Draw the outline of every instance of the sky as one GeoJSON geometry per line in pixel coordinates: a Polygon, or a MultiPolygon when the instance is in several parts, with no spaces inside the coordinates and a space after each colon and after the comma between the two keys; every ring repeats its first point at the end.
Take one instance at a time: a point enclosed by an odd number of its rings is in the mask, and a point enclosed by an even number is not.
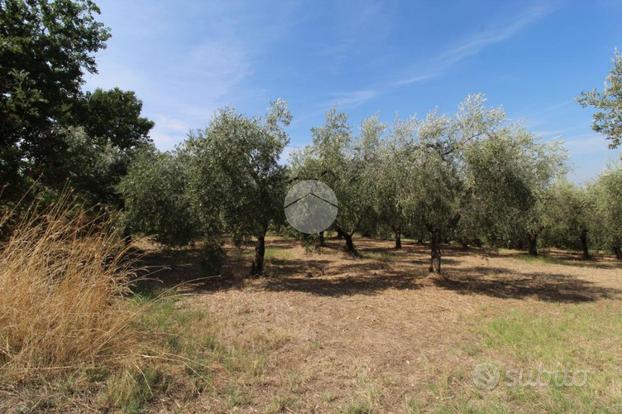
{"type": "Polygon", "coordinates": [[[189,130],[206,127],[217,109],[227,106],[252,116],[265,114],[271,99],[285,98],[294,117],[288,129],[290,143],[283,157],[311,142],[310,128],[323,124],[324,113],[332,107],[347,113],[355,134],[363,118],[374,115],[390,125],[396,117],[423,116],[431,110],[452,114],[467,94],[484,93],[491,107],[502,106],[510,119],[523,125],[544,140],[562,140],[569,154],[570,179],[578,183],[588,182],[620,158],[621,150],[608,150],[605,138],[591,130],[592,109],[580,107],[575,101],[581,90],[602,89],[616,47],[622,50],[622,0],[564,1],[345,1],[250,1],[224,0],[220,1],[100,0],[101,20],[113,32],[106,49],[97,54],[98,74],[87,76],[85,89],[118,87],[134,91],[143,102],[143,114],[156,122],[151,136],[159,150],[170,150],[183,141],[189,130]]]}

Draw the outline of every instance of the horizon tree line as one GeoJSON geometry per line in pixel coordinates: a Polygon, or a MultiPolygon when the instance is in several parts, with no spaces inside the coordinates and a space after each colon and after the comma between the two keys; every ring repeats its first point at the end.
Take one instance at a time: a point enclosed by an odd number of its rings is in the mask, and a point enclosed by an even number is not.
{"type": "MultiPolygon", "coordinates": [[[[453,241],[465,246],[489,245],[524,249],[536,256],[540,245],[578,249],[586,259],[592,248],[609,249],[622,260],[622,174],[620,166],[612,166],[593,182],[579,186],[567,182],[564,150],[558,144],[542,142],[522,127],[508,121],[501,108],[486,108],[483,95],[469,95],[452,116],[432,111],[423,118],[398,119],[388,126],[375,117],[364,119],[355,135],[345,113],[330,109],[323,124],[311,129],[312,144],[295,153],[287,166],[278,161],[289,141],[285,128],[292,118],[284,101],[276,100],[263,117],[249,117],[227,107],[216,114],[206,129],[194,131],[175,151],[159,152],[148,135],[155,123],[142,116],[142,103],[133,92],[119,89],[83,91],[84,74],[98,72],[94,54],[105,47],[111,31],[95,18],[100,12],[95,2],[84,0],[37,2],[5,0],[0,7],[0,136],[1,209],[18,207],[25,194],[39,203],[50,203],[69,187],[87,207],[107,213],[123,212],[119,225],[127,236],[136,232],[154,236],[156,241],[168,246],[182,246],[202,237],[206,242],[205,256],[208,263],[220,263],[222,254],[219,243],[225,233],[237,243],[253,238],[256,243],[252,274],[263,274],[266,233],[270,230],[281,231],[286,227],[282,206],[285,191],[294,179],[314,178],[327,183],[335,192],[341,205],[333,228],[350,254],[357,256],[357,235],[381,237],[391,234],[399,250],[405,235],[430,245],[430,272],[441,272],[442,245],[453,241]]],[[[605,135],[614,149],[622,143],[622,57],[617,50],[603,90],[581,93],[578,103],[596,108],[592,129],[605,135]]],[[[10,233],[10,223],[0,229],[0,238],[10,233]]],[[[322,244],[323,233],[316,236],[322,244]]]]}

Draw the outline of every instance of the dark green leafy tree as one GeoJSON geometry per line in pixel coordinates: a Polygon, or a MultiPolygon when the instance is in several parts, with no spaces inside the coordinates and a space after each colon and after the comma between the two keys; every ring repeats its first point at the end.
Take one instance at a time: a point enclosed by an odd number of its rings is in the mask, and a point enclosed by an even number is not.
{"type": "Polygon", "coordinates": [[[84,72],[96,73],[94,54],[105,46],[110,32],[94,18],[100,11],[92,1],[66,0],[44,1],[3,0],[0,4],[0,137],[0,180],[6,184],[8,194],[18,194],[24,190],[21,186],[27,177],[40,178],[46,183],[54,184],[63,183],[65,178],[67,142],[63,133],[72,122],[75,108],[81,98],[81,88],[84,72]]]}
{"type": "Polygon", "coordinates": [[[154,125],[153,121],[141,116],[142,104],[133,91],[125,91],[115,88],[107,91],[100,89],[90,92],[86,92],[77,115],[78,123],[83,126],[87,134],[98,144],[103,146],[110,145],[123,151],[127,151],[152,143],[149,134],[154,125]]]}
{"type": "Polygon", "coordinates": [[[614,67],[607,77],[603,91],[592,90],[588,92],[584,92],[579,96],[578,101],[583,107],[590,106],[594,107],[597,111],[593,116],[593,122],[592,126],[593,130],[605,135],[610,142],[609,144],[610,148],[615,148],[619,146],[622,141],[622,55],[616,50],[613,60],[614,67]]]}
{"type": "Polygon", "coordinates": [[[107,142],[101,145],[96,145],[83,127],[65,127],[62,132],[66,146],[65,153],[65,160],[63,164],[63,174],[71,188],[77,191],[77,195],[88,205],[93,206],[97,204],[118,208],[123,205],[116,187],[120,180],[127,172],[128,154],[107,142]]]}
{"type": "Polygon", "coordinates": [[[116,190],[116,186],[127,172],[128,167],[136,153],[153,145],[148,133],[155,123],[141,116],[142,104],[132,91],[123,91],[117,88],[108,91],[97,89],[93,92],[87,92],[78,105],[75,115],[76,121],[84,131],[86,137],[80,141],[80,146],[76,147],[77,141],[70,135],[64,135],[67,149],[64,175],[72,186],[89,198],[92,204],[101,203],[123,209],[123,203],[116,190]]]}

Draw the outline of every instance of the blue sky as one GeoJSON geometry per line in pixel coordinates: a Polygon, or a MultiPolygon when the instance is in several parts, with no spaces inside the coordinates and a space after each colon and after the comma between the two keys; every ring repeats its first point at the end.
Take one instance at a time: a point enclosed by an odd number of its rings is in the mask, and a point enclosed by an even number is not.
{"type": "Polygon", "coordinates": [[[86,89],[119,87],[136,91],[143,102],[143,113],[157,123],[151,135],[157,147],[167,151],[183,140],[188,130],[207,126],[216,108],[231,106],[250,115],[264,114],[269,101],[280,96],[288,101],[294,119],[289,129],[291,143],[286,153],[310,142],[310,128],[322,124],[324,112],[334,106],[348,113],[355,133],[363,117],[376,114],[388,124],[397,116],[423,115],[434,108],[451,114],[466,94],[484,92],[491,106],[503,105],[510,119],[520,122],[545,140],[563,140],[570,155],[571,179],[581,183],[595,177],[608,163],[620,159],[620,150],[608,150],[605,138],[591,131],[591,110],[582,108],[574,102],[579,91],[602,87],[615,47],[622,49],[622,0],[578,1],[225,1],[98,1],[102,11],[101,20],[113,31],[107,49],[98,54],[99,74],[87,77],[86,89]]]}

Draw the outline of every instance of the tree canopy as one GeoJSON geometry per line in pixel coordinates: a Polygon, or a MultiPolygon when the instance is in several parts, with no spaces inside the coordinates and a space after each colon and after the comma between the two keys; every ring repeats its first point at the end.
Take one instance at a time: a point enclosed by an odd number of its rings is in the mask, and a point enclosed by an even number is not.
{"type": "Polygon", "coordinates": [[[613,60],[613,67],[606,79],[603,91],[593,90],[588,92],[584,92],[579,96],[578,101],[582,106],[593,106],[597,111],[593,116],[593,122],[592,127],[594,131],[604,134],[610,142],[609,144],[610,148],[617,148],[622,141],[622,54],[616,50],[613,60]]]}

